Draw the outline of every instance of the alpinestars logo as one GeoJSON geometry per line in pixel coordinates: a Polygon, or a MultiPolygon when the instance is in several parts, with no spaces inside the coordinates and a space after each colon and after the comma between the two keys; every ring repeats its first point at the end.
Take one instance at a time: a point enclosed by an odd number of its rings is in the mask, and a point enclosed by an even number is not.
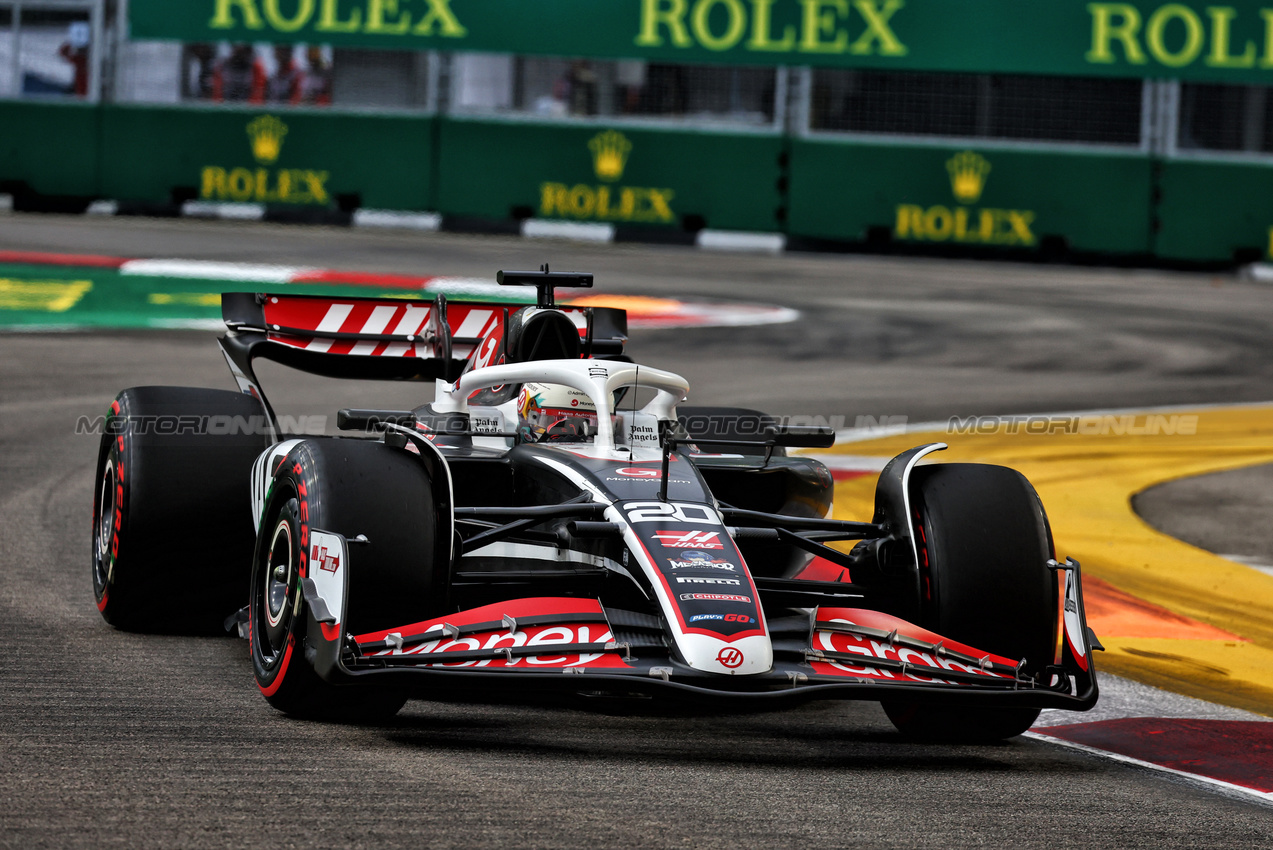
{"type": "Polygon", "coordinates": [[[686,531],[674,530],[670,531],[656,530],[654,536],[664,548],[685,549],[723,549],[723,544],[719,538],[719,532],[686,531]]]}

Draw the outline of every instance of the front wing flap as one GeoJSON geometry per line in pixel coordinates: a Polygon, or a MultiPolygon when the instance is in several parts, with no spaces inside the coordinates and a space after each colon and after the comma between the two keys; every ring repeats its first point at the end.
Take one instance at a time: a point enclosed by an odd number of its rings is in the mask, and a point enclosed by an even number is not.
{"type": "MultiPolygon", "coordinates": [[[[781,637],[775,634],[773,667],[764,674],[728,676],[695,670],[676,658],[663,636],[664,624],[652,615],[607,608],[594,598],[532,597],[501,602],[395,628],[352,636],[342,624],[349,570],[322,577],[306,594],[310,623],[307,654],[320,677],[337,684],[389,678],[469,688],[507,689],[514,686],[627,693],[671,692],[696,697],[783,699],[817,697],[877,700],[900,697],[1084,710],[1096,703],[1097,689],[1091,654],[1095,642],[1084,619],[1078,563],[1054,564],[1060,589],[1058,659],[1039,677],[1028,675],[1018,661],[955,642],[899,618],[870,609],[827,607],[813,609],[781,637]]],[[[332,547],[348,565],[349,550],[340,539],[332,547]]]]}

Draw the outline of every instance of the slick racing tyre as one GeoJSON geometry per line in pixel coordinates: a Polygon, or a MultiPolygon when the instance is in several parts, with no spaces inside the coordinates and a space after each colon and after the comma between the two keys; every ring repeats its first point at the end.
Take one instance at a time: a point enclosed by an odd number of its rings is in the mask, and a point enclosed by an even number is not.
{"type": "Polygon", "coordinates": [[[405,702],[405,693],[376,684],[332,685],[319,677],[306,656],[309,616],[300,581],[307,573],[306,547],[311,529],[342,534],[348,541],[364,535],[367,542],[350,546],[346,609],[342,627],[355,634],[414,623],[447,611],[449,564],[436,562],[435,532],[438,527],[432,484],[421,462],[407,451],[378,442],[349,439],[314,439],[298,444],[282,461],[272,479],[258,535],[251,576],[249,633],[254,676],[269,705],[287,714],[314,719],[355,722],[383,719],[394,715],[405,702]]]}
{"type": "Polygon", "coordinates": [[[119,629],[149,632],[224,634],[223,620],[244,604],[255,536],[251,514],[250,473],[255,458],[269,445],[263,409],[259,401],[241,393],[202,388],[138,387],[122,391],[111,406],[101,439],[94,488],[92,543],[92,579],[97,605],[105,620],[119,629]]]}
{"type": "MultiPolygon", "coordinates": [[[[1041,503],[1031,484],[1017,471],[1003,467],[978,464],[944,464],[916,467],[912,479],[913,508],[918,512],[917,543],[920,549],[920,625],[950,639],[1015,660],[1026,660],[1025,673],[1039,675],[1052,660],[1053,623],[1055,619],[1054,577],[1046,565],[1053,552],[1050,530],[1041,503]]],[[[955,702],[884,702],[884,709],[899,731],[911,738],[958,741],[994,741],[1021,734],[1033,724],[1040,710],[1032,708],[967,706],[955,702]]]]}

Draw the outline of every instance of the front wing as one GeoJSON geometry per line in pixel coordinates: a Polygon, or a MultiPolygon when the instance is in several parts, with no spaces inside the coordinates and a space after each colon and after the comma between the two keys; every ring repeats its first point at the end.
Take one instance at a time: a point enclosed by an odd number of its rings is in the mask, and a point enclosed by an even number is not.
{"type": "MultiPolygon", "coordinates": [[[[321,677],[338,685],[368,680],[414,682],[422,689],[527,688],[631,694],[678,693],[684,696],[781,700],[816,697],[877,700],[903,698],[1084,710],[1097,702],[1097,684],[1091,652],[1099,646],[1086,624],[1078,563],[1050,564],[1059,573],[1056,661],[1038,678],[1027,675],[1016,661],[953,641],[896,617],[869,609],[825,607],[770,620],[769,629],[774,651],[774,667],[762,674],[730,676],[696,670],[672,658],[659,617],[604,606],[596,599],[565,597],[530,597],[493,604],[387,630],[353,635],[342,626],[348,571],[314,570],[304,583],[314,667],[321,677]]],[[[350,564],[344,539],[320,530],[314,535],[341,553],[338,563],[350,564]]],[[[733,662],[727,647],[719,660],[727,667],[733,662]]]]}

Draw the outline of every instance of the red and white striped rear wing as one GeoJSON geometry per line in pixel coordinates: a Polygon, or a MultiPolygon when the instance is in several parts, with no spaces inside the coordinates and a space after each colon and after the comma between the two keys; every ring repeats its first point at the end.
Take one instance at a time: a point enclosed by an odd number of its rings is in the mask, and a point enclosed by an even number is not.
{"type": "MultiPolygon", "coordinates": [[[[440,294],[433,301],[239,293],[225,293],[222,297],[223,318],[230,330],[225,341],[231,342],[226,356],[243,368],[260,356],[312,373],[328,376],[397,380],[456,380],[470,359],[484,346],[497,345],[512,313],[527,305],[523,303],[473,302],[449,302],[440,294]]],[[[626,311],[609,308],[566,307],[555,308],[569,317],[579,330],[584,356],[622,353],[626,337],[626,311]]]]}
{"type": "MultiPolygon", "coordinates": [[[[431,302],[418,300],[240,293],[222,294],[222,316],[229,330],[219,341],[226,361],[241,391],[259,400],[277,439],[279,422],[254,373],[253,361],[259,357],[324,377],[379,380],[456,381],[471,361],[477,367],[497,360],[511,315],[527,305],[519,302],[449,302],[440,294],[431,302]]],[[[627,340],[626,312],[618,308],[554,307],[571,320],[580,333],[582,357],[620,355],[627,340]]]]}

